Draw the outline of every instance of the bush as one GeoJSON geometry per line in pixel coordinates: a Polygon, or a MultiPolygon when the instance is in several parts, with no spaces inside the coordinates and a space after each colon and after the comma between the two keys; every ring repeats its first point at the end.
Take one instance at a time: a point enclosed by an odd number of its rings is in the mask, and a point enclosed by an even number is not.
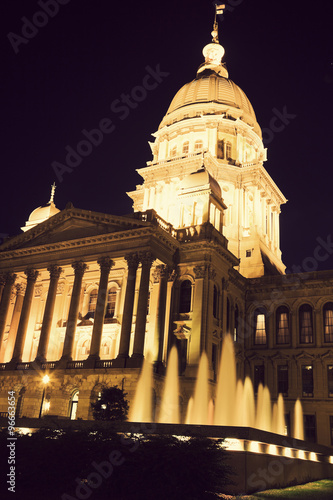
{"type": "Polygon", "coordinates": [[[124,391],[116,386],[103,388],[99,399],[94,403],[90,403],[93,411],[93,416],[95,420],[114,421],[121,421],[126,420],[129,408],[127,399],[125,399],[127,395],[124,391]]]}

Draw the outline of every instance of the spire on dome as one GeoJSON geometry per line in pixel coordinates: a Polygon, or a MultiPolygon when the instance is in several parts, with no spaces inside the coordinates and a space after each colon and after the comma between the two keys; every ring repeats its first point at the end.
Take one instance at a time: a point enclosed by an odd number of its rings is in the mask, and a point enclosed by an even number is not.
{"type": "Polygon", "coordinates": [[[217,5],[216,3],[215,8],[215,17],[214,21],[213,30],[211,34],[213,38],[212,42],[215,43],[219,44],[219,41],[218,34],[219,36],[218,29],[217,15],[223,14],[223,12],[225,8],[225,4],[217,5]]]}
{"type": "Polygon", "coordinates": [[[50,198],[49,203],[50,204],[54,202],[54,197],[56,186],[55,181],[51,187],[51,194],[50,198]]]}
{"type": "Polygon", "coordinates": [[[197,74],[197,79],[204,75],[207,70],[216,74],[223,77],[228,78],[228,72],[222,62],[223,57],[225,52],[224,48],[219,44],[217,15],[222,14],[225,7],[224,3],[223,5],[215,5],[215,16],[213,30],[211,34],[213,38],[212,43],[205,46],[203,50],[203,54],[205,58],[205,62],[199,67],[197,74]]]}

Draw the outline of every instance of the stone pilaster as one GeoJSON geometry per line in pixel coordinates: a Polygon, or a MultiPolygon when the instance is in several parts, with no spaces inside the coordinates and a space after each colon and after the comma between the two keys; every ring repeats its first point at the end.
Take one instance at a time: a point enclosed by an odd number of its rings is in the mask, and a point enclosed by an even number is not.
{"type": "Polygon", "coordinates": [[[56,265],[48,266],[48,270],[50,274],[50,283],[46,302],[40,337],[36,359],[36,361],[42,363],[46,361],[47,352],[49,343],[53,318],[55,304],[57,291],[58,281],[60,276],[62,272],[62,268],[56,265]]]}

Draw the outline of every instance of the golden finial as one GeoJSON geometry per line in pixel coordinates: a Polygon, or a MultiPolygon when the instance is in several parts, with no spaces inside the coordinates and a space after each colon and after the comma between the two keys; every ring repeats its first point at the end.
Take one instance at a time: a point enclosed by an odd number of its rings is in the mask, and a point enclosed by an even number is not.
{"type": "Polygon", "coordinates": [[[51,187],[51,195],[49,203],[53,203],[54,201],[54,197],[56,186],[55,181],[51,187]]]}
{"type": "Polygon", "coordinates": [[[219,44],[218,32],[218,28],[217,15],[222,15],[225,8],[225,4],[217,5],[216,3],[215,8],[216,6],[215,13],[215,17],[214,21],[213,30],[211,34],[213,38],[213,43],[215,43],[219,44]]]}

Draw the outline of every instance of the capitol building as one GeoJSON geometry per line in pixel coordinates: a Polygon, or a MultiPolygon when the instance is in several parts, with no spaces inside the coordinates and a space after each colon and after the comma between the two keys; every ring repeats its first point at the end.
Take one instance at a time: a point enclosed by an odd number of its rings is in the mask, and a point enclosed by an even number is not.
{"type": "Polygon", "coordinates": [[[331,446],[333,442],[333,270],[286,275],[280,247],[279,216],[287,200],[270,175],[261,129],[253,107],[243,90],[230,79],[224,61],[224,51],[214,30],[212,42],[205,46],[201,63],[192,81],[183,85],[174,97],[151,142],[152,157],[145,167],[137,169],[143,182],[127,194],[133,201],[133,213],[121,216],[79,209],[70,204],[61,210],[57,207],[54,185],[48,203],[35,209],[24,224],[27,214],[22,214],[22,229],[0,246],[0,412],[7,412],[7,392],[15,390],[17,397],[16,417],[36,417],[47,414],[70,419],[92,419],[91,406],[104,386],[116,385],[126,391],[131,405],[143,361],[149,353],[154,367],[154,404],[158,409],[168,356],[172,347],[177,347],[179,357],[180,397],[183,419],[190,399],[202,352],[208,356],[211,397],[214,398],[223,338],[229,333],[233,338],[239,380],[250,376],[256,393],[260,383],[268,386],[273,402],[282,394],[285,402],[286,421],[289,433],[293,425],[293,408],[297,398],[301,399],[304,415],[305,439],[331,446]],[[46,388],[43,382],[45,373],[50,377],[46,388]]]}

